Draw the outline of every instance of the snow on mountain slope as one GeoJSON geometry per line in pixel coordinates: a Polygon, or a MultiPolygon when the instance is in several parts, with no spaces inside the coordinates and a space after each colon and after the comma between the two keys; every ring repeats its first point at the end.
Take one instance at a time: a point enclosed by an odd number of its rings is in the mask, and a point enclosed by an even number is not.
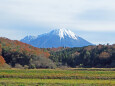
{"type": "Polygon", "coordinates": [[[34,36],[29,35],[25,37],[20,41],[23,41],[25,43],[29,42],[37,38],[38,37],[34,36]]]}
{"type": "Polygon", "coordinates": [[[67,29],[57,29],[52,31],[48,34],[54,34],[59,35],[60,39],[61,39],[63,38],[63,40],[65,36],[67,36],[73,39],[77,40],[77,38],[76,34],[75,34],[71,31],[67,29]]]}
{"type": "Polygon", "coordinates": [[[89,42],[78,36],[73,32],[67,29],[54,29],[56,30],[52,30],[51,32],[40,35],[37,36],[39,37],[32,37],[34,36],[25,37],[24,39],[20,40],[25,43],[30,44],[36,47],[42,48],[46,48],[59,47],[81,47],[90,45],[94,45],[89,42]]]}

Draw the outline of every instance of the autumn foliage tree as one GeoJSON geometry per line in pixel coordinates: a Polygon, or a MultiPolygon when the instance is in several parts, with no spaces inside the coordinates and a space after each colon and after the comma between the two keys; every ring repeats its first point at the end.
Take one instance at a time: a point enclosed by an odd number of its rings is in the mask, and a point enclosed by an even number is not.
{"type": "Polygon", "coordinates": [[[102,52],[99,56],[100,59],[106,59],[110,57],[110,54],[106,52],[102,52]]]}
{"type": "Polygon", "coordinates": [[[5,62],[4,58],[1,56],[2,52],[1,43],[0,45],[0,66],[2,66],[5,62]]]}
{"type": "Polygon", "coordinates": [[[1,55],[0,58],[0,66],[4,65],[5,64],[5,60],[4,59],[1,55]]]}

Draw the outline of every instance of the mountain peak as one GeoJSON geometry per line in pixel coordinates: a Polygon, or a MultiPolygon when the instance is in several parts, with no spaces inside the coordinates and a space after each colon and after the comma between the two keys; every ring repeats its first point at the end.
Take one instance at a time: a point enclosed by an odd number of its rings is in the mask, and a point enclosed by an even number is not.
{"type": "Polygon", "coordinates": [[[73,32],[68,29],[63,28],[61,29],[56,29],[50,32],[50,34],[54,34],[59,36],[61,40],[63,37],[63,40],[65,36],[69,36],[67,37],[77,40],[77,38],[78,36],[73,32]]]}
{"type": "Polygon", "coordinates": [[[52,30],[51,32],[43,34],[37,36],[36,38],[32,37],[31,36],[26,38],[26,36],[24,39],[20,40],[25,43],[33,45],[34,47],[45,48],[49,48],[56,47],[54,48],[61,47],[81,47],[85,46],[92,45],[91,43],[82,38],[78,36],[73,32],[67,29],[54,29],[56,30],[52,30]]]}
{"type": "Polygon", "coordinates": [[[26,44],[26,42],[30,42],[32,40],[36,39],[38,37],[29,35],[25,37],[23,37],[25,38],[20,41],[24,41],[26,44]]]}

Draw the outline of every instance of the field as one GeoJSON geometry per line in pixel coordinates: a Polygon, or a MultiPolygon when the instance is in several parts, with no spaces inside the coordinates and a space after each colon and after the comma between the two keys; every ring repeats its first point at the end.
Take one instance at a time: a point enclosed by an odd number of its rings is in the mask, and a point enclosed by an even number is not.
{"type": "Polygon", "coordinates": [[[102,68],[77,68],[75,69],[63,69],[65,70],[59,69],[34,69],[30,70],[26,69],[1,69],[0,72],[0,86],[115,86],[115,69],[105,68],[106,69],[102,68]]]}

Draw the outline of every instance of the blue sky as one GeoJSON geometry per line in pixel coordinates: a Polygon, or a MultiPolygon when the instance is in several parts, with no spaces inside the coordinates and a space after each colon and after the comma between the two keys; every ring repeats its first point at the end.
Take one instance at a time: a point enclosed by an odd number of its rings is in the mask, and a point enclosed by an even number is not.
{"type": "Polygon", "coordinates": [[[95,44],[105,44],[109,43],[111,44],[115,43],[115,4],[114,6],[115,0],[0,0],[0,36],[9,38],[15,40],[19,40],[27,35],[33,35],[35,36],[43,33],[48,32],[54,29],[62,28],[66,28],[69,29],[74,32],[78,35],[91,42],[95,44]]]}

